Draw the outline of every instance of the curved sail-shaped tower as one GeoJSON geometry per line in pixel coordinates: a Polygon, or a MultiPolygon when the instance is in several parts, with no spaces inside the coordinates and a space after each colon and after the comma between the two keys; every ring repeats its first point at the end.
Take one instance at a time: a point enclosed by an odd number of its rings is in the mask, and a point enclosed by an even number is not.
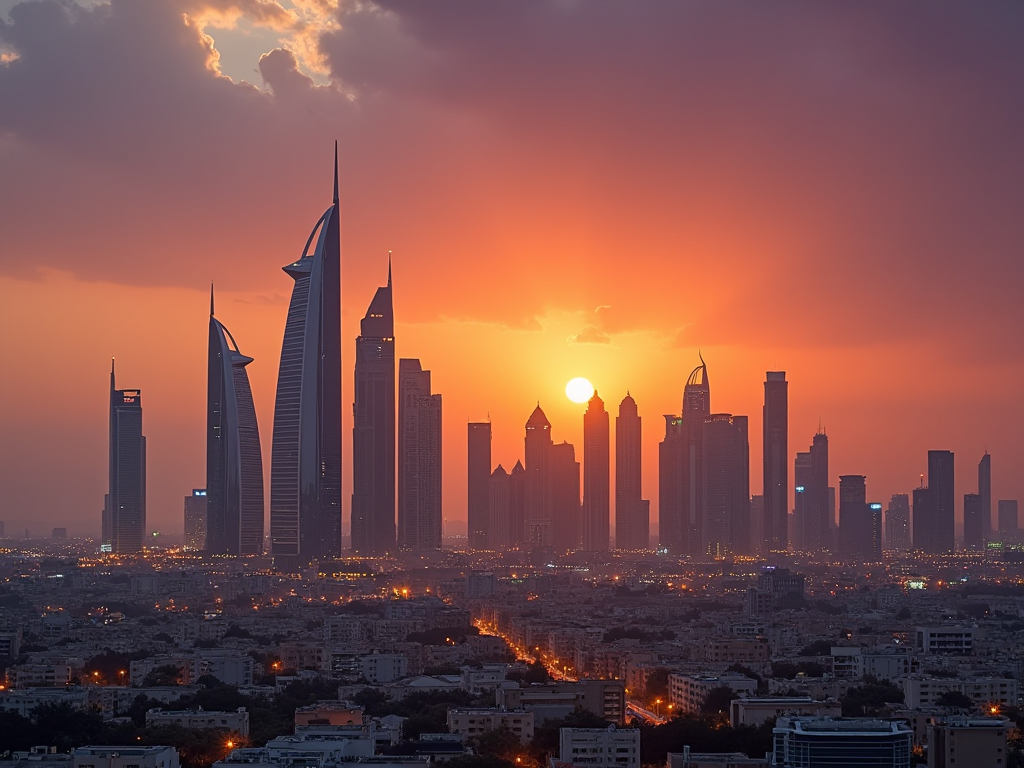
{"type": "Polygon", "coordinates": [[[214,315],[213,293],[211,289],[208,359],[207,462],[207,512],[206,551],[213,554],[261,554],[263,550],[264,526],[264,489],[262,456],[257,420],[246,367],[253,359],[242,354],[230,332],[214,315]]]}
{"type": "Polygon", "coordinates": [[[298,260],[282,268],[294,281],[284,335],[276,396],[271,466],[271,550],[275,558],[294,558],[293,563],[340,555],[341,547],[341,338],[340,315],[340,235],[338,203],[337,148],[335,144],[334,201],[316,223],[298,260]]]}

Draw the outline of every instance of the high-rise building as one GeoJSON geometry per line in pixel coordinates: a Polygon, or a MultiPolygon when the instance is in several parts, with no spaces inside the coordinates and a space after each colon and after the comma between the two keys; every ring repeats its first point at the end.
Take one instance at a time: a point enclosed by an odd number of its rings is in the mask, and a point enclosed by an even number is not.
{"type": "Polygon", "coordinates": [[[527,474],[523,463],[518,460],[509,474],[509,502],[508,515],[509,539],[508,546],[518,547],[527,542],[525,525],[526,513],[526,482],[527,474]]]}
{"type": "Polygon", "coordinates": [[[408,550],[421,550],[442,549],[441,473],[442,447],[442,396],[431,392],[430,371],[423,371],[419,359],[400,359],[399,366],[398,544],[400,548],[408,550]]]}
{"type": "Polygon", "coordinates": [[[686,504],[684,502],[684,486],[683,469],[687,450],[686,437],[682,418],[676,415],[665,415],[665,436],[659,445],[659,544],[674,555],[689,554],[686,504]]]}
{"type": "Polygon", "coordinates": [[[763,496],[759,494],[751,496],[749,506],[749,518],[751,522],[751,547],[757,546],[759,542],[763,541],[763,533],[762,529],[764,517],[763,512],[763,496]]]}
{"type": "Polygon", "coordinates": [[[581,549],[583,545],[583,534],[584,530],[580,500],[580,463],[576,461],[574,446],[564,441],[550,447],[550,497],[552,544],[556,551],[567,551],[581,549]]]}
{"type": "Polygon", "coordinates": [[[184,497],[184,545],[186,550],[193,551],[201,551],[206,549],[207,527],[207,489],[193,489],[190,495],[184,497]]]}
{"type": "Polygon", "coordinates": [[[845,475],[840,477],[839,495],[840,537],[840,555],[846,559],[861,559],[868,560],[874,556],[872,515],[866,500],[866,490],[865,475],[845,475]]]}
{"type": "Polygon", "coordinates": [[[912,545],[915,551],[932,552],[933,548],[932,540],[933,532],[931,528],[932,509],[930,489],[923,484],[918,488],[912,490],[912,545]]]}
{"type": "MultiPolygon", "coordinates": [[[[469,546],[474,549],[497,549],[498,545],[491,528],[492,516],[489,511],[489,484],[491,476],[491,424],[488,422],[468,423],[467,462],[467,527],[469,546]]],[[[508,546],[507,520],[504,520],[505,530],[503,538],[504,546],[508,546]]]]}
{"type": "Polygon", "coordinates": [[[100,550],[121,554],[141,552],[144,546],[146,522],[146,439],[142,433],[142,420],[141,391],[137,389],[116,389],[114,365],[112,360],[110,383],[108,493],[105,499],[103,542],[100,550]]]}
{"type": "Polygon", "coordinates": [[[627,391],[626,397],[621,401],[615,425],[616,450],[615,455],[616,489],[615,522],[616,549],[635,551],[648,549],[650,545],[650,525],[649,516],[650,502],[642,499],[641,459],[642,455],[642,420],[638,413],[636,402],[627,391]]]}
{"type": "Polygon", "coordinates": [[[387,285],[378,288],[361,323],[361,333],[356,343],[353,443],[353,483],[351,519],[352,547],[356,553],[380,555],[393,550],[395,545],[395,441],[396,437],[395,400],[395,348],[391,269],[389,262],[387,285]]]}
{"type": "Polygon", "coordinates": [[[999,500],[997,506],[997,518],[999,538],[1001,542],[1015,542],[1018,537],[1018,500],[999,500]]]}
{"type": "Polygon", "coordinates": [[[870,534],[871,558],[873,562],[881,562],[883,549],[883,519],[882,504],[878,502],[872,502],[868,504],[868,511],[870,522],[870,534]]]}
{"type": "Polygon", "coordinates": [[[582,548],[590,552],[608,551],[610,542],[610,420],[603,401],[595,391],[589,402],[584,418],[583,515],[582,548]]]}
{"type": "Polygon", "coordinates": [[[265,510],[262,453],[255,409],[246,367],[253,359],[242,354],[230,332],[214,315],[212,286],[209,324],[206,456],[206,522],[205,549],[212,554],[259,554],[263,552],[265,510]]]}
{"type": "Polygon", "coordinates": [[[794,490],[793,523],[790,537],[792,549],[796,551],[804,551],[805,547],[804,540],[808,538],[806,529],[810,526],[807,501],[808,497],[807,489],[811,482],[811,457],[810,452],[797,452],[794,464],[794,490]]]}
{"type": "Polygon", "coordinates": [[[538,403],[536,408],[526,423],[525,448],[525,511],[523,543],[532,548],[553,546],[552,514],[551,503],[551,450],[553,446],[550,423],[538,403]]]}
{"type": "Polygon", "coordinates": [[[275,404],[271,465],[270,521],[271,553],[278,560],[295,564],[341,554],[341,392],[340,259],[340,236],[338,202],[337,150],[335,146],[334,192],[332,203],[320,217],[306,241],[300,259],[282,268],[294,281],[284,333],[275,404]]]}
{"type": "Polygon", "coordinates": [[[892,494],[885,517],[886,547],[891,550],[899,552],[906,552],[910,547],[910,504],[908,494],[892,494]]]}
{"type": "Polygon", "coordinates": [[[955,522],[954,453],[946,450],[929,450],[928,455],[928,482],[931,511],[932,546],[931,553],[952,553],[955,549],[955,522]]]}
{"type": "Polygon", "coordinates": [[[787,516],[789,508],[788,497],[788,384],[783,371],[768,371],[764,387],[763,430],[763,485],[764,507],[763,542],[762,547],[764,551],[785,551],[788,546],[787,516]]]}
{"type": "Polygon", "coordinates": [[[488,542],[487,547],[493,550],[501,550],[512,545],[510,506],[510,498],[511,486],[509,474],[500,463],[488,478],[488,510],[490,518],[487,525],[488,535],[488,542]]]}
{"type": "Polygon", "coordinates": [[[718,556],[735,553],[748,555],[751,550],[749,512],[749,450],[747,417],[728,414],[712,414],[705,419],[702,439],[704,476],[701,483],[703,494],[701,507],[704,516],[701,525],[703,554],[718,556]]]}
{"type": "Polygon", "coordinates": [[[982,551],[985,545],[983,519],[983,497],[979,494],[968,493],[963,496],[964,549],[974,551],[982,551]]]}
{"type": "Polygon", "coordinates": [[[803,504],[805,512],[803,516],[803,528],[801,532],[803,550],[811,552],[828,552],[832,547],[832,537],[829,516],[829,446],[827,434],[820,429],[814,436],[810,447],[808,472],[804,482],[795,485],[803,485],[803,504]]]}
{"type": "Polygon", "coordinates": [[[991,457],[986,450],[979,463],[978,470],[978,485],[981,498],[982,533],[983,541],[986,545],[992,538],[992,510],[991,487],[991,457]]]}

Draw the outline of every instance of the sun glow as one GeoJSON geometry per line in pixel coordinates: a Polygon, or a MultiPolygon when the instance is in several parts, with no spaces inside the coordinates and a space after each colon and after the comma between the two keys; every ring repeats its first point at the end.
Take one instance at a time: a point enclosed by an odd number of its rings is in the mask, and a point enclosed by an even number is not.
{"type": "Polygon", "coordinates": [[[592,384],[586,378],[578,377],[572,379],[567,383],[565,391],[569,400],[575,403],[581,404],[587,402],[593,395],[595,390],[592,384]]]}

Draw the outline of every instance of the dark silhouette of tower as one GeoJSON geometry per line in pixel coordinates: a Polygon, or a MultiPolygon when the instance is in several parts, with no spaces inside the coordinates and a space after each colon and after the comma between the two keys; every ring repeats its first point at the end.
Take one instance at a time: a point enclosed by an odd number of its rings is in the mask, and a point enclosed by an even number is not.
{"type": "Polygon", "coordinates": [[[608,551],[610,541],[610,420],[603,401],[595,391],[588,404],[588,408],[584,416],[584,456],[583,521],[582,546],[584,550],[592,552],[608,551]]]}
{"type": "Polygon", "coordinates": [[[659,540],[661,547],[668,549],[674,555],[689,554],[686,508],[684,501],[684,481],[683,472],[687,451],[686,436],[682,418],[676,415],[665,415],[666,427],[665,439],[659,444],[659,540]]]}
{"type": "Polygon", "coordinates": [[[488,508],[490,519],[487,525],[488,535],[488,548],[498,550],[509,547],[511,543],[510,522],[510,476],[500,463],[488,477],[488,508]]]}
{"type": "Polygon", "coordinates": [[[552,545],[557,551],[567,551],[581,549],[584,529],[581,512],[580,495],[580,464],[576,460],[574,446],[564,441],[550,447],[550,497],[552,545]]]}
{"type": "Polygon", "coordinates": [[[907,551],[910,547],[910,503],[908,494],[893,494],[886,512],[886,545],[888,549],[900,552],[907,551]]]}
{"type": "Polygon", "coordinates": [[[912,496],[912,545],[915,550],[923,552],[933,552],[932,507],[930,489],[922,483],[919,488],[913,489],[912,496]]]}
{"type": "MultiPolygon", "coordinates": [[[[469,546],[474,549],[498,549],[497,538],[491,529],[492,517],[489,511],[489,485],[491,474],[491,424],[487,422],[468,424],[467,461],[467,523],[469,546]]],[[[507,520],[504,523],[504,546],[508,546],[507,520]]],[[[501,468],[507,479],[507,472],[501,468]]]]}
{"type": "Polygon", "coordinates": [[[551,426],[539,404],[526,422],[525,451],[525,498],[524,543],[531,547],[553,547],[552,513],[551,502],[552,498],[551,451],[553,444],[551,436],[551,426]]]}
{"type": "Polygon", "coordinates": [[[395,545],[395,348],[391,269],[390,258],[387,285],[378,288],[361,323],[361,333],[356,342],[355,383],[353,441],[352,547],[359,554],[383,554],[393,550],[395,545]]]}
{"type": "Polygon", "coordinates": [[[623,550],[647,550],[650,545],[649,520],[649,501],[642,499],[641,459],[642,455],[642,420],[638,413],[636,402],[627,391],[626,397],[621,401],[615,425],[616,450],[615,455],[616,489],[615,518],[615,534],[616,548],[623,550]]]}
{"type": "Polygon", "coordinates": [[[997,507],[999,540],[1004,543],[1012,543],[1017,541],[1018,535],[1018,500],[999,500],[997,507]]]}
{"type": "Polygon", "coordinates": [[[206,489],[193,489],[190,495],[184,497],[184,545],[186,550],[193,551],[201,551],[206,549],[207,528],[207,500],[206,489]]]}
{"type": "Polygon", "coordinates": [[[796,551],[807,551],[805,540],[810,541],[809,529],[811,524],[809,518],[808,488],[811,483],[812,465],[810,452],[797,452],[794,464],[794,490],[793,525],[790,536],[792,548],[796,551]]]}
{"type": "Polygon", "coordinates": [[[819,553],[831,550],[832,540],[829,512],[828,459],[829,454],[828,437],[822,429],[814,437],[809,452],[798,452],[794,466],[794,517],[795,529],[790,533],[794,548],[802,551],[819,553]]]}
{"type": "Polygon", "coordinates": [[[230,332],[214,315],[213,289],[211,285],[211,298],[208,349],[208,372],[206,455],[206,551],[215,554],[261,554],[263,550],[265,509],[262,454],[255,408],[246,368],[253,359],[242,354],[230,332]]]}
{"type": "Polygon", "coordinates": [[[442,548],[441,471],[442,449],[442,396],[431,393],[430,372],[422,370],[419,359],[400,359],[399,366],[398,544],[404,550],[434,550],[442,548]]]}
{"type": "Polygon", "coordinates": [[[788,442],[788,383],[785,378],[785,372],[768,371],[764,387],[763,430],[763,490],[764,502],[763,551],[785,551],[788,546],[788,442]]]}
{"type": "Polygon", "coordinates": [[[979,494],[967,493],[963,498],[964,508],[964,549],[974,551],[982,551],[985,545],[983,519],[983,497],[979,494]]]}
{"type": "Polygon", "coordinates": [[[523,462],[517,461],[509,475],[509,505],[508,510],[509,546],[519,547],[527,541],[525,529],[526,509],[526,482],[527,474],[523,462]]]}
{"type": "Polygon", "coordinates": [[[341,405],[340,243],[338,193],[337,148],[335,144],[334,199],[312,230],[298,260],[282,268],[294,281],[283,340],[275,404],[271,465],[271,504],[270,519],[271,553],[281,562],[297,563],[341,555],[341,405]]]}
{"type": "Polygon", "coordinates": [[[728,414],[713,414],[706,418],[701,442],[703,447],[702,509],[704,517],[701,525],[703,554],[722,556],[730,553],[747,554],[750,550],[749,500],[749,453],[747,417],[728,414]]]}
{"type": "Polygon", "coordinates": [[[991,487],[991,457],[986,450],[978,466],[978,492],[981,498],[982,539],[985,545],[992,539],[992,510],[991,487]]]}
{"type": "Polygon", "coordinates": [[[105,499],[103,542],[100,549],[119,554],[136,553],[143,551],[146,525],[146,439],[142,433],[141,391],[137,389],[116,389],[114,363],[112,359],[110,383],[108,493],[105,499]]]}
{"type": "MultiPolygon", "coordinates": [[[[839,495],[840,537],[840,553],[844,559],[857,559],[872,560],[876,553],[874,524],[872,511],[866,501],[866,490],[865,475],[845,475],[840,477],[839,495]]],[[[879,528],[878,534],[879,544],[881,533],[879,528]]]]}
{"type": "Polygon", "coordinates": [[[954,552],[955,546],[955,522],[954,453],[946,450],[929,450],[928,455],[928,481],[932,536],[931,540],[932,548],[929,552],[938,554],[954,552]]]}

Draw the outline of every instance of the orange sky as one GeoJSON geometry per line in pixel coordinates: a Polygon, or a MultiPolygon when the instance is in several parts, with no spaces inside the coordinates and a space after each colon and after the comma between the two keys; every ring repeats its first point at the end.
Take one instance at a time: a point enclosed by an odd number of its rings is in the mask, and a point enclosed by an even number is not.
{"type": "MultiPolygon", "coordinates": [[[[700,348],[709,365],[713,410],[751,416],[751,490],[760,488],[760,412],[764,371],[784,368],[790,381],[790,453],[805,449],[821,420],[830,435],[831,474],[867,474],[868,497],[883,501],[916,485],[930,447],[956,451],[958,495],[976,490],[975,466],[985,448],[993,454],[993,498],[1024,498],[1022,306],[1024,211],[1024,20],[1015,6],[963,11],[955,3],[835,7],[798,3],[742,10],[714,4],[519,3],[426,5],[404,1],[336,10],[314,4],[215,0],[120,1],[66,9],[38,0],[14,7],[6,0],[0,10],[0,403],[0,515],[11,533],[66,525],[73,534],[97,533],[106,479],[106,378],[111,354],[118,358],[119,384],[142,388],[149,453],[150,527],[180,533],[182,496],[204,483],[205,357],[208,282],[218,284],[218,314],[248,356],[268,469],[275,380],[290,280],[279,268],[294,259],[329,200],[331,141],[341,143],[344,381],[349,388],[355,334],[394,249],[397,354],[420,358],[444,400],[444,515],[465,518],[465,422],[492,416],[495,460],[509,466],[522,456],[523,423],[539,399],[556,437],[581,445],[582,413],[562,392],[569,377],[590,377],[613,414],[628,388],[644,417],[645,495],[657,510],[657,444],[700,348]]],[[[345,449],[350,446],[351,389],[343,392],[345,449]]]]}

